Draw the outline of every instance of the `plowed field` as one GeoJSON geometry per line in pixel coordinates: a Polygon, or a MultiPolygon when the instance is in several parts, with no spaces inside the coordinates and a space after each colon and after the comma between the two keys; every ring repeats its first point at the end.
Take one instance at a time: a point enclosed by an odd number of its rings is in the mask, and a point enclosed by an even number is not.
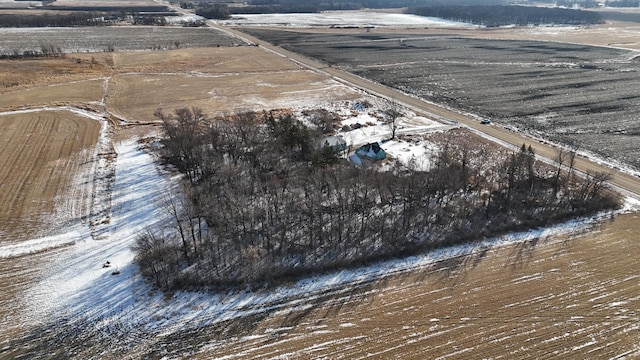
{"type": "Polygon", "coordinates": [[[0,109],[25,108],[39,107],[72,103],[76,104],[99,103],[102,101],[104,83],[104,79],[94,79],[92,80],[80,81],[41,87],[35,87],[31,89],[11,92],[3,94],[0,103],[0,109]]]}
{"type": "Polygon", "coordinates": [[[205,27],[195,28],[184,27],[122,26],[97,26],[93,27],[24,28],[15,29],[11,28],[0,29],[0,54],[22,53],[26,51],[32,51],[41,52],[43,44],[48,45],[65,53],[88,52],[121,51],[149,50],[162,49],[215,47],[220,46],[224,47],[242,45],[241,42],[225,34],[205,27]]]}
{"type": "Polygon", "coordinates": [[[617,48],[545,41],[517,40],[499,40],[480,38],[449,34],[427,35],[388,33],[331,34],[259,29],[242,30],[289,50],[314,58],[357,75],[425,100],[491,119],[505,128],[515,129],[609,159],[640,169],[637,141],[640,130],[636,115],[640,107],[640,99],[635,91],[640,83],[635,51],[617,48]]]}
{"type": "Polygon", "coordinates": [[[82,188],[75,183],[76,177],[87,172],[86,166],[90,166],[89,160],[93,157],[93,148],[98,138],[101,123],[78,116],[68,111],[40,111],[0,116],[0,152],[2,156],[0,164],[0,241],[9,241],[28,238],[38,234],[43,226],[61,226],[68,218],[85,215],[87,210],[82,204],[81,194],[75,192],[82,188]]]}

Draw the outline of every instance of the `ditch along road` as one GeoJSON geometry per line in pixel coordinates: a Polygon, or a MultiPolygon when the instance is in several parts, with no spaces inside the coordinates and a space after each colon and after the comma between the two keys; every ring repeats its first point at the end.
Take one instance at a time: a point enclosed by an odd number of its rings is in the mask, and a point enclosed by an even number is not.
{"type": "MultiPolygon", "coordinates": [[[[209,26],[238,38],[244,41],[289,59],[311,70],[328,76],[344,84],[358,88],[371,94],[399,104],[428,117],[447,123],[460,124],[489,139],[499,143],[505,143],[515,149],[519,149],[524,144],[532,147],[536,154],[546,162],[553,163],[558,155],[558,147],[540,141],[526,135],[489,124],[481,124],[478,118],[455,111],[405,94],[398,90],[379,84],[325,64],[321,62],[287,50],[237,30],[216,24],[211,21],[207,21],[209,26]]],[[[584,174],[607,173],[611,174],[609,184],[624,195],[633,197],[640,200],[640,178],[634,176],[601,164],[581,156],[576,156],[574,166],[575,170],[584,174]]]]}

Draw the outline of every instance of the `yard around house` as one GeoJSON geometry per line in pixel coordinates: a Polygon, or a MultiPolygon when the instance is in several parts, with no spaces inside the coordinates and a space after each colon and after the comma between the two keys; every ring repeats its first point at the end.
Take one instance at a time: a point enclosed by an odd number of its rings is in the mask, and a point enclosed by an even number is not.
{"type": "MultiPolygon", "coordinates": [[[[388,104],[254,47],[232,47],[148,52],[79,54],[80,61],[65,59],[34,60],[0,65],[0,79],[12,78],[0,91],[2,149],[0,157],[2,184],[0,221],[6,224],[0,235],[0,308],[4,326],[0,334],[0,358],[184,358],[367,357],[438,358],[499,357],[606,358],[639,356],[639,274],[635,268],[638,249],[638,203],[630,200],[625,215],[604,214],[545,229],[539,229],[362,268],[323,274],[271,289],[224,293],[180,292],[169,295],[154,292],[139,275],[131,248],[136,235],[148,228],[169,226],[163,195],[177,190],[175,175],[157,165],[145,142],[159,134],[151,112],[160,101],[167,112],[188,105],[201,105],[204,109],[232,112],[254,105],[298,109],[321,107],[342,112],[345,124],[367,124],[345,136],[352,145],[386,136],[388,129],[368,113],[354,111],[350,104],[368,99],[380,110],[388,104]],[[47,76],[29,77],[34,68],[47,76]],[[236,88],[219,89],[237,80],[236,88]],[[146,82],[153,91],[143,92],[146,82]],[[107,260],[113,267],[102,268],[107,260]]],[[[412,153],[427,155],[434,150],[423,141],[453,129],[415,114],[401,121],[401,140],[387,144],[390,156],[410,162],[412,153]]]]}

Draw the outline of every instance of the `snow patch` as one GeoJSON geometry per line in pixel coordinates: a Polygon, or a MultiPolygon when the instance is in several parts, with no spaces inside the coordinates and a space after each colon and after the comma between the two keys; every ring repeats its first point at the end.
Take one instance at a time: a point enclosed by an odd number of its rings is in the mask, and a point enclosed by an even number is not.
{"type": "Polygon", "coordinates": [[[406,26],[433,27],[457,27],[478,28],[479,26],[467,23],[446,20],[433,17],[424,17],[415,15],[405,14],[358,11],[327,11],[320,13],[278,14],[241,14],[232,16],[230,20],[221,20],[216,22],[223,25],[232,26],[240,26],[244,25],[253,26],[276,26],[309,27],[323,26],[332,27],[383,27],[406,26]]]}

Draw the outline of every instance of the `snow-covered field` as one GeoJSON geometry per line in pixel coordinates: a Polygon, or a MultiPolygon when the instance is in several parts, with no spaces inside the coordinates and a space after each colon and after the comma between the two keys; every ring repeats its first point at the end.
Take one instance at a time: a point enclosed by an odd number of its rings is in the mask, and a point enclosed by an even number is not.
{"type": "Polygon", "coordinates": [[[415,15],[405,14],[373,12],[357,11],[328,11],[320,13],[290,14],[245,14],[235,15],[229,20],[219,21],[220,24],[238,26],[238,25],[265,26],[322,27],[332,26],[337,27],[366,27],[370,26],[375,27],[396,27],[400,26],[421,27],[477,27],[476,25],[430,17],[423,17],[415,15]]]}

